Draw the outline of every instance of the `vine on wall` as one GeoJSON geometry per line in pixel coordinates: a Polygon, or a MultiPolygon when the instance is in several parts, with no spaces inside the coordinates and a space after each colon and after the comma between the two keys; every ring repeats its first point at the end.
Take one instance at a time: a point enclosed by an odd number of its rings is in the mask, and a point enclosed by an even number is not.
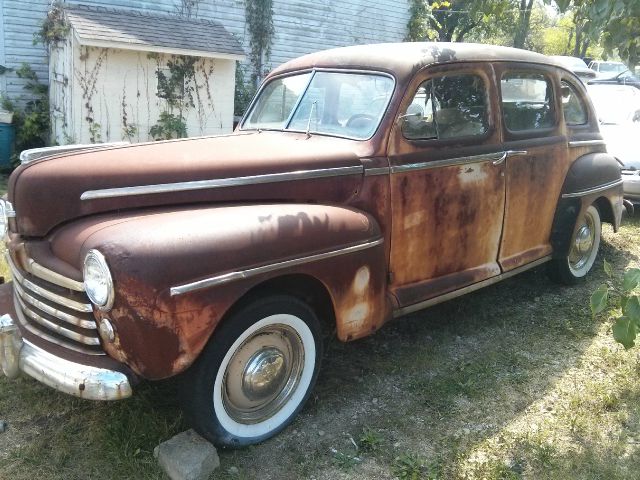
{"type": "Polygon", "coordinates": [[[85,111],[85,120],[87,120],[91,143],[98,143],[102,141],[102,137],[101,133],[102,129],[100,123],[96,122],[95,117],[92,100],[97,91],[96,85],[98,81],[100,71],[108,55],[108,50],[103,48],[98,49],[98,55],[91,69],[86,68],[87,62],[93,49],[92,47],[84,47],[80,59],[85,67],[83,72],[79,69],[74,69],[74,74],[78,81],[82,94],[85,111]]]}
{"type": "Polygon", "coordinates": [[[41,24],[39,30],[34,33],[33,44],[42,43],[48,48],[55,46],[66,39],[70,31],[70,26],[64,16],[64,12],[61,6],[57,2],[53,3],[44,20],[41,24]]]}
{"type": "Polygon", "coordinates": [[[155,58],[157,67],[156,72],[158,84],[157,96],[165,101],[165,109],[160,115],[157,123],[150,128],[149,133],[154,139],[163,139],[182,138],[188,135],[185,117],[189,110],[195,107],[202,131],[206,122],[207,116],[214,113],[210,79],[214,71],[212,62],[207,67],[207,59],[188,56],[173,55],[166,63],[166,68],[163,68],[163,56],[151,54],[149,58],[155,58]],[[203,82],[199,84],[197,73],[201,74],[203,82]]]}
{"type": "Polygon", "coordinates": [[[273,38],[275,32],[273,22],[273,0],[245,0],[245,13],[246,21],[250,36],[250,52],[249,59],[253,70],[251,76],[252,85],[257,86],[263,74],[264,65],[270,57],[273,38]]]}

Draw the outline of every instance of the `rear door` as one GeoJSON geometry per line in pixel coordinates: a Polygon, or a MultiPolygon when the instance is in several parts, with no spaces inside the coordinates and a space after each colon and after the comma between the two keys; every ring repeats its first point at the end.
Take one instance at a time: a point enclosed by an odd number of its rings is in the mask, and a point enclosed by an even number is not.
{"type": "Polygon", "coordinates": [[[560,89],[555,68],[541,65],[503,63],[495,65],[499,86],[504,141],[503,150],[512,152],[505,161],[506,183],[505,208],[503,233],[500,245],[499,264],[505,272],[552,254],[550,234],[557,203],[568,168],[567,139],[561,116],[560,89]]]}

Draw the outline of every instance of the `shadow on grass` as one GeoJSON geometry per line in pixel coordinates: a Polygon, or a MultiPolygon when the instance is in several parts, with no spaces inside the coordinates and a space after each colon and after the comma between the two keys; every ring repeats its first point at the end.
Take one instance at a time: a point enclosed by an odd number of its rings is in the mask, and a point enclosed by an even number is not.
{"type": "MultiPolygon", "coordinates": [[[[440,461],[433,469],[444,472],[477,444],[497,433],[537,400],[545,396],[555,380],[577,364],[600,325],[592,319],[588,306],[589,293],[604,280],[601,255],[588,282],[574,287],[559,287],[546,279],[544,266],[487,288],[412,315],[386,326],[376,335],[347,345],[332,341],[327,350],[322,371],[314,394],[298,419],[277,437],[260,445],[240,450],[220,452],[223,466],[214,478],[239,478],[226,472],[231,465],[239,468],[241,478],[333,478],[336,469],[348,478],[390,477],[395,459],[407,452],[424,456],[426,463],[440,461]],[[363,431],[377,432],[382,445],[370,452],[353,451],[363,431]],[[366,472],[360,462],[368,462],[366,472]]],[[[36,473],[46,479],[122,478],[163,478],[152,456],[153,447],[186,428],[176,404],[177,382],[139,385],[133,398],[119,403],[95,403],[69,398],[27,379],[12,384],[0,378],[0,416],[13,423],[19,445],[6,446],[7,455],[0,454],[0,471],[15,479],[31,479],[36,473]]],[[[569,472],[575,463],[588,462],[600,473],[611,472],[596,445],[584,444],[583,457],[559,458],[554,452],[534,451],[544,472],[546,460],[560,463],[547,466],[552,472],[569,472]]],[[[603,244],[604,255],[616,268],[622,269],[630,262],[630,254],[614,240],[603,244]]],[[[519,478],[518,462],[512,470],[496,464],[493,478],[519,478]]],[[[638,217],[626,221],[622,234],[631,235],[640,229],[638,217]]]]}

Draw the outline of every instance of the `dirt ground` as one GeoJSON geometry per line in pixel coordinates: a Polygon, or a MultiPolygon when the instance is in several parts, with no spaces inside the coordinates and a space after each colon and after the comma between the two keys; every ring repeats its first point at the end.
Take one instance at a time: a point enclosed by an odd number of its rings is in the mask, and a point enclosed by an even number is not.
{"type": "MultiPolygon", "coordinates": [[[[615,235],[606,227],[601,255],[588,281],[572,288],[555,285],[546,278],[544,266],[490,287],[393,322],[372,337],[349,344],[330,342],[326,352],[322,372],[312,397],[297,420],[280,435],[260,445],[239,450],[220,451],[221,466],[211,478],[288,479],[521,479],[640,479],[640,417],[640,350],[625,351],[611,339],[611,321],[592,318],[589,309],[589,294],[605,280],[601,259],[606,258],[618,271],[640,262],[640,219],[626,218],[621,232],[615,235]]],[[[55,392],[24,377],[15,383],[0,378],[0,418],[8,421],[9,429],[0,435],[0,479],[59,479],[164,478],[152,457],[153,447],[185,428],[175,400],[176,382],[142,386],[132,399],[109,404],[80,401],[55,392]]]]}

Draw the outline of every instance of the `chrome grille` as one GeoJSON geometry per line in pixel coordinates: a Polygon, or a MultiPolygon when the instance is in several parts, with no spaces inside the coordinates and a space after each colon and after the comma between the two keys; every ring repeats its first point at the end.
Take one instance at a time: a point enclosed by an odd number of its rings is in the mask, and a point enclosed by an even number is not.
{"type": "Polygon", "coordinates": [[[14,279],[14,300],[20,323],[29,332],[46,340],[74,351],[92,355],[104,355],[97,329],[92,307],[81,283],[44,268],[31,259],[27,259],[28,272],[18,268],[8,255],[7,260],[14,279]]]}

